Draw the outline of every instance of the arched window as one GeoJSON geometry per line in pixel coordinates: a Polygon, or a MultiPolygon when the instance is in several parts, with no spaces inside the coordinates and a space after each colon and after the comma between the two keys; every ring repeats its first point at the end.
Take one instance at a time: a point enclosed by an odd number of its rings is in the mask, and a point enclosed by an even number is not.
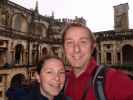
{"type": "Polygon", "coordinates": [[[23,46],[20,44],[18,44],[15,48],[15,61],[18,65],[20,62],[23,58],[23,46]]]}
{"type": "Polygon", "coordinates": [[[133,64],[133,47],[129,45],[125,45],[125,47],[124,45],[122,49],[123,63],[126,64],[133,64]]]}

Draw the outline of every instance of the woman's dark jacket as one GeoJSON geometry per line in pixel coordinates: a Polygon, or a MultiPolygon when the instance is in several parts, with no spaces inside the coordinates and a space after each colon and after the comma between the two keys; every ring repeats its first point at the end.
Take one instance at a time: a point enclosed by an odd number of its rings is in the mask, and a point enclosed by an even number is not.
{"type": "MultiPolygon", "coordinates": [[[[28,94],[24,96],[19,98],[19,100],[48,100],[48,98],[42,95],[41,95],[39,87],[32,87],[32,88],[28,94]]],[[[60,95],[56,97],[55,96],[54,100],[62,100],[62,96],[60,95]]]]}

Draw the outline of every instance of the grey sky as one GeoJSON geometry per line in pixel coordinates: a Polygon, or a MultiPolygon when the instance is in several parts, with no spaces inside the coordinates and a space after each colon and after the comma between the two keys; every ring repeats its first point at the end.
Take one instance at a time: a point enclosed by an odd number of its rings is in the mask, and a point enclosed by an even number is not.
{"type": "MultiPolygon", "coordinates": [[[[128,3],[129,5],[129,27],[133,29],[133,0],[37,0],[39,5],[39,13],[43,15],[48,15],[49,17],[52,13],[53,10],[56,19],[57,18],[69,18],[74,19],[76,15],[77,16],[79,17],[83,17],[87,20],[87,24],[91,29],[93,31],[101,31],[112,30],[114,25],[114,19],[113,6],[123,3],[128,3]]],[[[35,6],[36,0],[9,0],[21,5],[29,9],[31,8],[35,8],[35,6]]]]}

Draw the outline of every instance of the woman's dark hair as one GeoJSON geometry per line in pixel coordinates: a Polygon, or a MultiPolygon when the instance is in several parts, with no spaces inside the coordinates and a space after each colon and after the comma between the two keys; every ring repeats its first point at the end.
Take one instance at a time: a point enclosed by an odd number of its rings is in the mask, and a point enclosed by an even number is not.
{"type": "Polygon", "coordinates": [[[37,70],[36,70],[39,75],[41,71],[41,70],[46,62],[47,60],[52,59],[57,59],[61,61],[62,61],[63,64],[63,60],[60,58],[56,56],[45,56],[43,57],[42,57],[39,61],[36,66],[37,68],[37,70]]]}

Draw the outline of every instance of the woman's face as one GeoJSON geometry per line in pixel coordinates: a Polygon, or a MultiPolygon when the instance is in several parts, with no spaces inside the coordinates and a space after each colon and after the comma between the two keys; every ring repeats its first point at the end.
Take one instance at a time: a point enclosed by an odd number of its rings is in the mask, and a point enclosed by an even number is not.
{"type": "Polygon", "coordinates": [[[62,62],[62,61],[59,60],[54,58],[53,58],[46,60],[46,61],[41,70],[40,74],[37,74],[37,79],[40,84],[40,88],[41,94],[49,98],[53,97],[58,95],[62,88],[63,88],[65,80],[65,71],[64,66],[62,62]]]}

